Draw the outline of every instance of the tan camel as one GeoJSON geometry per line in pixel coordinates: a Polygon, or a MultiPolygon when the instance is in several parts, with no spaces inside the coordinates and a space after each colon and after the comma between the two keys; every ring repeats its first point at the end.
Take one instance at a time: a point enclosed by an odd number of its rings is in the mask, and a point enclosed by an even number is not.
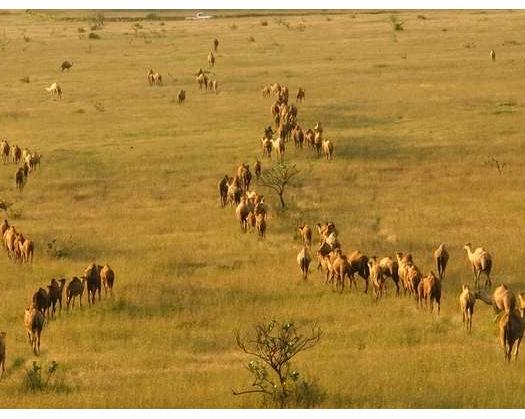
{"type": "MultiPolygon", "coordinates": [[[[431,271],[426,277],[422,278],[417,287],[419,302],[423,307],[423,300],[426,306],[424,307],[429,307],[431,312],[433,311],[434,302],[437,306],[437,310],[438,316],[440,313],[441,287],[441,280],[431,271]]],[[[410,273],[410,266],[409,271],[410,273]]]]}
{"type": "Polygon", "coordinates": [[[491,48],[490,55],[491,61],[494,62],[496,61],[496,55],[494,50],[492,49],[491,48]]]}
{"type": "Polygon", "coordinates": [[[464,249],[465,249],[473,270],[475,284],[476,288],[479,288],[479,279],[482,272],[486,275],[485,287],[490,289],[491,283],[490,275],[492,267],[492,258],[490,254],[482,247],[476,248],[474,252],[472,252],[470,243],[464,244],[464,249]]]}
{"type": "Polygon", "coordinates": [[[468,332],[471,332],[472,326],[472,320],[474,309],[476,299],[474,294],[470,290],[469,285],[462,285],[462,291],[459,297],[460,307],[462,312],[463,320],[463,324],[466,328],[468,332]]]}
{"type": "Polygon", "coordinates": [[[503,311],[508,314],[516,308],[516,299],[512,291],[508,289],[507,285],[501,283],[494,291],[491,296],[486,290],[480,290],[475,293],[475,298],[480,300],[484,302],[489,305],[491,305],[496,313],[503,311]]]}
{"type": "Polygon", "coordinates": [[[521,317],[524,318],[525,316],[525,292],[520,292],[518,295],[519,310],[521,314],[521,317]]]}
{"type": "Polygon", "coordinates": [[[504,350],[506,362],[510,362],[512,357],[512,352],[514,348],[514,360],[517,361],[519,348],[523,335],[525,327],[525,322],[523,318],[521,318],[520,313],[516,310],[514,310],[509,313],[504,313],[499,322],[500,336],[500,343],[504,350]]]}
{"type": "Polygon", "coordinates": [[[303,243],[304,246],[311,247],[312,239],[312,231],[310,227],[305,223],[302,223],[298,228],[299,232],[300,232],[303,243]]]}
{"type": "Polygon", "coordinates": [[[445,270],[448,262],[449,256],[445,243],[441,243],[438,248],[434,251],[433,256],[434,263],[435,263],[439,278],[442,279],[444,278],[445,270]]]}
{"type": "Polygon", "coordinates": [[[380,259],[379,264],[382,274],[386,278],[391,278],[396,286],[396,295],[399,295],[400,288],[399,285],[399,266],[398,262],[392,259],[392,258],[388,256],[380,259]]]}
{"type": "Polygon", "coordinates": [[[297,256],[297,262],[302,274],[304,280],[307,280],[309,267],[311,260],[311,258],[307,247],[305,246],[304,246],[297,256]]]}

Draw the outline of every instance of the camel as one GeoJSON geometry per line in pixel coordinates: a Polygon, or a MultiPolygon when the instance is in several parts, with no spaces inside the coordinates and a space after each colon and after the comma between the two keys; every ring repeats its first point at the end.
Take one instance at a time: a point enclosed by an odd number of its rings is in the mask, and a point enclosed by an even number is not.
{"type": "Polygon", "coordinates": [[[418,287],[422,279],[422,275],[418,267],[411,262],[405,262],[406,270],[405,277],[406,287],[409,293],[414,296],[418,297],[418,287]]]}
{"type": "Polygon", "coordinates": [[[147,79],[150,86],[158,85],[162,85],[162,76],[158,73],[154,71],[150,68],[147,74],[147,79]]]}
{"type": "Polygon", "coordinates": [[[406,278],[407,269],[406,262],[404,258],[404,254],[402,252],[398,252],[394,255],[396,256],[396,260],[398,264],[398,276],[402,284],[404,289],[404,293],[406,294],[409,289],[408,284],[406,278]]]}
{"type": "Polygon", "coordinates": [[[304,133],[300,126],[296,125],[293,129],[291,133],[292,137],[294,141],[294,145],[296,150],[300,149],[301,150],[303,149],[304,137],[304,133]]]}
{"type": "Polygon", "coordinates": [[[305,90],[303,88],[299,87],[296,97],[297,102],[299,103],[305,100],[305,90]]]}
{"type": "Polygon", "coordinates": [[[335,277],[336,281],[336,289],[340,289],[340,292],[344,292],[345,276],[349,277],[350,284],[349,288],[351,292],[352,282],[357,289],[357,285],[354,276],[349,274],[351,267],[350,263],[347,256],[343,254],[341,250],[338,248],[330,253],[327,263],[327,275],[330,274],[330,282],[333,284],[335,277]]]}
{"type": "Polygon", "coordinates": [[[442,279],[444,278],[445,270],[448,262],[449,256],[445,243],[441,243],[438,248],[434,251],[433,255],[433,259],[435,263],[439,278],[442,279]]]}
{"type": "Polygon", "coordinates": [[[482,247],[476,248],[474,252],[472,252],[470,243],[464,244],[464,249],[466,250],[468,258],[471,264],[474,276],[474,280],[476,288],[479,288],[479,279],[482,272],[486,275],[487,278],[485,284],[485,288],[490,288],[491,284],[490,274],[492,267],[492,258],[490,254],[482,247]]]}
{"type": "Polygon", "coordinates": [[[18,168],[15,174],[15,179],[16,187],[19,192],[22,192],[25,184],[26,175],[25,177],[24,167],[19,167],[21,168],[18,168]]]}
{"type": "Polygon", "coordinates": [[[265,97],[269,97],[271,94],[271,90],[269,86],[264,86],[261,91],[261,94],[263,98],[265,97]]]}
{"type": "Polygon", "coordinates": [[[312,239],[312,230],[307,224],[303,223],[298,227],[299,232],[300,232],[303,243],[304,246],[311,247],[312,239]]]}
{"type": "Polygon", "coordinates": [[[32,240],[26,239],[23,243],[20,248],[21,256],[22,260],[21,261],[26,263],[30,262],[31,263],[33,262],[34,248],[34,243],[32,240]]]}
{"type": "Polygon", "coordinates": [[[313,149],[315,146],[315,134],[313,130],[309,128],[305,133],[305,139],[310,149],[313,149]]]}
{"type": "Polygon", "coordinates": [[[525,318],[525,292],[520,292],[518,295],[519,309],[522,318],[525,318]]]}
{"type": "Polygon", "coordinates": [[[53,278],[50,285],[48,285],[48,293],[50,301],[51,309],[51,317],[55,319],[57,301],[60,305],[60,313],[62,308],[62,293],[66,279],[60,279],[60,286],[58,281],[53,278]]]}
{"type": "Polygon", "coordinates": [[[262,138],[261,141],[263,151],[263,155],[267,157],[269,159],[271,159],[272,145],[272,140],[267,138],[262,138]]]}
{"type": "MultiPolygon", "coordinates": [[[[370,275],[368,263],[369,260],[367,256],[363,254],[358,250],[348,253],[347,257],[349,262],[348,275],[352,283],[352,280],[356,272],[365,282],[365,288],[364,292],[367,293],[369,285],[369,279],[370,275]]],[[[354,279],[354,284],[357,286],[354,279]]]]}
{"type": "Polygon", "coordinates": [[[472,320],[474,309],[476,299],[474,294],[470,290],[469,285],[462,285],[462,291],[459,297],[460,307],[462,312],[463,320],[463,324],[468,332],[471,332],[472,326],[472,320]]]}
{"type": "Polygon", "coordinates": [[[254,172],[256,176],[257,179],[260,178],[262,172],[262,168],[261,161],[258,159],[257,159],[254,165],[254,172]]]}
{"type": "Polygon", "coordinates": [[[203,85],[207,91],[208,85],[208,77],[203,73],[202,73],[196,76],[196,80],[198,83],[200,91],[201,90],[202,90],[203,85]]]}
{"type": "Polygon", "coordinates": [[[66,60],[66,61],[63,62],[60,67],[61,71],[67,70],[69,71],[73,64],[73,62],[70,62],[66,60]]]}
{"type": "Polygon", "coordinates": [[[492,49],[491,48],[490,55],[491,61],[494,62],[496,61],[496,55],[494,50],[492,49]]]}
{"type": "Polygon", "coordinates": [[[0,368],[1,366],[0,378],[4,375],[5,371],[6,351],[6,332],[0,332],[0,368]]]}
{"type": "Polygon", "coordinates": [[[517,361],[519,348],[523,335],[525,327],[525,321],[516,309],[510,312],[503,314],[499,322],[500,338],[500,343],[504,350],[506,362],[510,362],[512,357],[512,352],[514,348],[514,360],[517,361]]]}
{"type": "Polygon", "coordinates": [[[372,284],[373,293],[374,293],[376,300],[378,300],[382,298],[385,279],[382,273],[382,271],[376,256],[371,257],[368,263],[370,275],[370,280],[372,284]]]}
{"type": "Polygon", "coordinates": [[[236,216],[240,223],[241,231],[245,233],[247,232],[248,223],[247,218],[251,209],[247,202],[247,198],[243,196],[240,203],[239,204],[236,208],[236,216]]]}
{"type": "Polygon", "coordinates": [[[274,149],[278,157],[281,161],[284,161],[285,145],[284,139],[280,137],[278,137],[278,138],[274,140],[270,140],[272,145],[273,151],[274,149]]]}
{"type": "Polygon", "coordinates": [[[240,183],[241,189],[245,194],[249,189],[250,185],[252,176],[250,171],[249,169],[249,165],[245,163],[243,163],[238,167],[237,172],[237,176],[240,180],[241,184],[240,183]]]}
{"type": "Polygon", "coordinates": [[[63,98],[62,97],[62,90],[60,86],[55,82],[54,83],[50,85],[50,87],[44,89],[50,93],[52,97],[56,96],[59,99],[63,98]]]}
{"type": "Polygon", "coordinates": [[[218,185],[219,197],[221,205],[221,207],[225,207],[227,203],[228,193],[228,186],[229,179],[228,175],[226,175],[219,181],[218,185]]]}
{"type": "Polygon", "coordinates": [[[475,292],[475,298],[481,300],[487,304],[492,306],[496,314],[501,313],[499,312],[503,311],[508,314],[516,308],[516,299],[512,291],[504,284],[500,284],[494,291],[492,295],[484,290],[479,290],[475,292]]]}
{"type": "Polygon", "coordinates": [[[314,129],[315,132],[321,135],[322,135],[323,131],[323,128],[321,122],[318,121],[315,126],[314,129]]]}
{"type": "Polygon", "coordinates": [[[218,39],[214,39],[214,51],[217,52],[218,50],[219,45],[219,41],[218,39]]]}
{"type": "Polygon", "coordinates": [[[90,306],[95,304],[97,290],[99,297],[99,302],[101,298],[101,280],[100,273],[102,266],[92,263],[86,268],[84,272],[83,279],[85,279],[88,293],[88,305],[90,306]]]}
{"type": "Polygon", "coordinates": [[[230,180],[230,182],[228,185],[227,199],[227,203],[228,201],[232,207],[239,205],[241,201],[242,191],[239,185],[240,185],[240,181],[235,177],[230,180]]]}
{"type": "Polygon", "coordinates": [[[8,163],[9,156],[10,152],[10,146],[6,139],[3,139],[0,144],[0,152],[2,155],[2,159],[4,164],[8,163]]]}
{"type": "Polygon", "coordinates": [[[265,217],[265,215],[260,213],[256,215],[256,231],[257,229],[259,239],[262,240],[265,238],[266,231],[267,225],[265,217]]]}
{"type": "Polygon", "coordinates": [[[37,309],[41,311],[43,315],[49,319],[49,309],[51,306],[51,302],[50,297],[47,291],[43,288],[39,288],[37,292],[32,296],[32,306],[37,309]]]}
{"type": "MultiPolygon", "coordinates": [[[[418,293],[418,299],[422,308],[424,300],[426,308],[429,307],[431,312],[433,312],[434,302],[437,306],[437,312],[439,317],[440,311],[441,289],[441,280],[431,271],[426,277],[422,278],[418,285],[417,289],[418,293]]],[[[409,276],[410,274],[410,266],[409,268],[409,276]]]]}
{"type": "Polygon", "coordinates": [[[318,132],[318,133],[315,134],[314,141],[314,148],[317,154],[317,158],[320,158],[321,154],[322,146],[323,145],[322,134],[318,132]]]}
{"type": "Polygon", "coordinates": [[[273,83],[270,87],[272,94],[276,95],[280,94],[281,88],[280,84],[278,83],[273,83]]]}
{"type": "Polygon", "coordinates": [[[5,218],[0,226],[0,235],[2,238],[9,227],[9,223],[8,222],[5,218]]]}
{"type": "Polygon", "coordinates": [[[396,287],[396,295],[399,295],[400,290],[399,283],[399,266],[398,262],[394,260],[390,256],[380,259],[379,264],[383,277],[388,278],[388,277],[392,279],[396,287]]]}
{"type": "Polygon", "coordinates": [[[211,84],[210,90],[214,91],[216,95],[218,92],[218,82],[217,80],[213,80],[212,82],[211,80],[210,86],[211,84]]]}
{"type": "Polygon", "coordinates": [[[40,352],[40,342],[41,334],[44,323],[44,316],[41,311],[32,306],[25,309],[24,323],[29,340],[29,342],[32,347],[34,354],[38,356],[40,352]]]}
{"type": "Polygon", "coordinates": [[[15,144],[11,146],[10,153],[12,156],[12,162],[18,164],[22,158],[22,151],[19,146],[15,144]]]}
{"type": "Polygon", "coordinates": [[[186,91],[183,89],[181,89],[178,94],[177,97],[177,101],[179,104],[183,104],[185,102],[186,98],[186,91]]]}
{"type": "Polygon", "coordinates": [[[322,148],[324,153],[327,160],[332,160],[333,158],[333,148],[334,150],[333,143],[329,140],[323,140],[322,143],[322,148]]]}
{"type": "Polygon", "coordinates": [[[310,262],[311,264],[311,259],[307,246],[303,246],[302,250],[298,253],[297,257],[297,261],[300,271],[301,269],[302,275],[304,280],[307,280],[309,268],[310,262]]]}
{"type": "Polygon", "coordinates": [[[80,308],[82,307],[82,297],[84,290],[84,286],[85,282],[83,279],[82,281],[77,277],[73,277],[69,284],[67,285],[66,292],[66,298],[67,310],[69,310],[70,303],[72,303],[71,306],[72,310],[74,308],[75,300],[78,295],[80,308]]]}
{"type": "Polygon", "coordinates": [[[210,53],[208,55],[208,64],[210,67],[214,67],[215,61],[215,57],[212,51],[210,51],[210,53]]]}
{"type": "Polygon", "coordinates": [[[111,296],[113,296],[113,289],[115,278],[115,274],[114,272],[108,264],[105,264],[102,268],[100,272],[100,276],[102,284],[104,288],[104,292],[106,297],[107,297],[107,293],[109,289],[109,291],[111,296]]]}

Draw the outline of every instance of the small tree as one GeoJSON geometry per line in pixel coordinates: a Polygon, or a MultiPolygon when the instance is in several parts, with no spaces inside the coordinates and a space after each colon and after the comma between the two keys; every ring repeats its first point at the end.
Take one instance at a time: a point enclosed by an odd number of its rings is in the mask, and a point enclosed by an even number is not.
{"type": "Polygon", "coordinates": [[[251,389],[238,392],[233,391],[233,395],[240,395],[258,393],[263,396],[263,402],[280,408],[289,407],[294,403],[303,407],[313,407],[324,399],[325,395],[315,383],[309,383],[301,377],[298,371],[292,369],[291,360],[300,353],[314,347],[319,341],[322,334],[320,327],[313,326],[309,334],[305,336],[299,332],[293,322],[286,322],[280,325],[277,321],[273,320],[267,323],[260,323],[255,326],[255,336],[250,338],[241,338],[239,331],[236,332],[237,345],[246,353],[256,358],[248,363],[247,368],[254,378],[251,389]]]}
{"type": "Polygon", "coordinates": [[[274,190],[278,194],[282,208],[285,208],[284,194],[286,185],[291,184],[292,178],[296,176],[300,171],[294,165],[290,166],[285,163],[279,163],[272,168],[263,171],[258,181],[259,185],[274,190]]]}

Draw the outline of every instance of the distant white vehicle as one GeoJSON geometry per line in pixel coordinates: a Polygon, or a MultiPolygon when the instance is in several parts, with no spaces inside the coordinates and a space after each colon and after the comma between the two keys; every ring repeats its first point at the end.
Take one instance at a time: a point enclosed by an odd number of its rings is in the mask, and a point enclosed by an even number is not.
{"type": "Polygon", "coordinates": [[[207,15],[203,13],[205,12],[197,12],[195,16],[187,17],[186,16],[186,20],[198,20],[209,19],[213,17],[212,15],[207,15]]]}

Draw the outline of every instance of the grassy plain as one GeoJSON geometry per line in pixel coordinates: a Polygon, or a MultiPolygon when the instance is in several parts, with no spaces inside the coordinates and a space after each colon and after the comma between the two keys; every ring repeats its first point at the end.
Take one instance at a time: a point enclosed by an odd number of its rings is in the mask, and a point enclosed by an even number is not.
{"type": "Polygon", "coordinates": [[[461,284],[472,279],[462,246],[468,240],[494,254],[494,282],[509,282],[514,290],[525,290],[522,250],[524,244],[523,135],[525,81],[523,77],[525,20],[523,11],[407,11],[395,14],[405,30],[393,31],[388,12],[229,12],[218,18],[200,22],[179,20],[182,12],[159,12],[160,20],[143,20],[147,12],[105,12],[106,22],[97,39],[88,39],[90,11],[28,13],[17,11],[0,14],[0,87],[0,136],[43,154],[41,170],[30,177],[24,193],[14,192],[14,165],[0,167],[0,197],[15,202],[16,217],[9,220],[38,245],[34,265],[13,265],[4,254],[0,259],[0,329],[8,332],[8,375],[0,383],[0,407],[257,407],[257,397],[233,397],[230,391],[250,384],[243,357],[235,344],[234,329],[246,330],[263,318],[293,319],[302,324],[318,323],[325,333],[319,345],[298,360],[297,367],[309,377],[316,377],[329,396],[321,407],[429,407],[525,407],[525,360],[505,366],[490,308],[478,302],[471,336],[463,332],[457,298],[461,284]],[[277,199],[266,191],[271,210],[267,240],[259,243],[253,235],[241,235],[232,210],[217,207],[216,182],[244,161],[252,164],[260,153],[259,139],[270,118],[270,100],[261,98],[260,87],[274,81],[306,89],[306,102],[299,106],[299,122],[307,128],[322,120],[326,135],[335,143],[335,158],[331,163],[288,148],[288,158],[302,171],[296,186],[288,191],[289,210],[280,212],[277,199]],[[431,251],[444,240],[451,252],[440,318],[418,310],[412,301],[390,295],[378,304],[362,293],[333,294],[315,271],[307,284],[301,282],[295,259],[300,243],[294,229],[301,219],[311,224],[332,219],[339,229],[344,250],[359,249],[369,255],[392,255],[397,251],[410,251],[423,271],[431,269],[431,251]],[[115,298],[70,314],[64,312],[43,331],[41,362],[58,361],[69,391],[40,395],[20,390],[25,368],[34,359],[23,330],[23,309],[33,292],[53,277],[78,275],[92,261],[109,262],[116,272],[115,298]],[[221,41],[214,73],[220,84],[220,94],[200,93],[192,75],[203,66],[215,36],[221,41]],[[149,66],[163,74],[165,86],[152,89],[145,81],[149,66]],[[52,101],[43,88],[56,81],[64,88],[63,101],[52,101]],[[55,238],[67,255],[59,259],[46,255],[46,244],[55,238]],[[180,107],[174,100],[180,87],[187,90],[188,103],[180,107]],[[502,175],[487,162],[491,156],[507,164],[502,175]],[[62,73],[57,69],[64,58],[74,61],[72,71],[62,73]],[[490,63],[489,49],[495,48],[498,61],[490,63]]]}

